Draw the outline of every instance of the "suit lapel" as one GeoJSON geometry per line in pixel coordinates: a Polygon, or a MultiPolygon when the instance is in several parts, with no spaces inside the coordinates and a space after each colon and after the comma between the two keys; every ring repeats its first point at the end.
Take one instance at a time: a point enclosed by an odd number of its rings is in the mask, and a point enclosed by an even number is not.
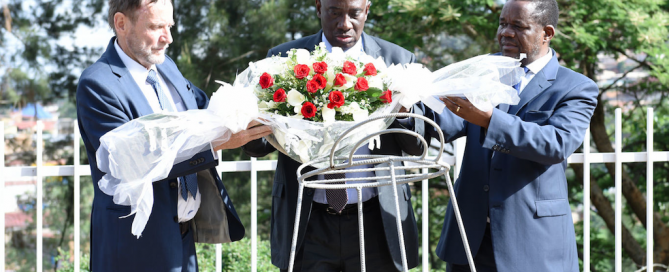
{"type": "Polygon", "coordinates": [[[172,63],[169,59],[165,59],[167,60],[161,64],[156,66],[158,70],[164,79],[176,89],[182,100],[187,110],[198,109],[195,99],[192,99],[193,96],[188,87],[188,85],[181,73],[177,69],[175,65],[171,65],[172,63]]]}
{"type": "Polygon", "coordinates": [[[323,32],[321,29],[319,32],[309,37],[302,43],[302,47],[300,48],[308,50],[310,52],[314,51],[316,46],[320,44],[322,41],[322,36],[323,32]]]}
{"type": "Polygon", "coordinates": [[[520,95],[520,102],[516,105],[510,106],[508,113],[512,115],[516,115],[523,107],[537,96],[542,93],[545,89],[551,86],[556,77],[559,66],[555,52],[551,48],[553,55],[553,57],[545,67],[539,71],[523,90],[520,95]]]}
{"type": "Polygon", "coordinates": [[[363,31],[362,35],[364,51],[366,54],[374,58],[375,58],[379,57],[379,51],[381,51],[381,49],[377,42],[364,32],[363,31]]]}
{"type": "Polygon", "coordinates": [[[110,42],[105,53],[107,56],[108,62],[111,70],[118,78],[120,85],[126,88],[117,91],[125,92],[127,97],[131,97],[133,103],[137,109],[138,113],[142,116],[152,114],[153,110],[137,84],[127,68],[119,56],[114,45],[116,41],[116,37],[113,37],[110,42]]]}

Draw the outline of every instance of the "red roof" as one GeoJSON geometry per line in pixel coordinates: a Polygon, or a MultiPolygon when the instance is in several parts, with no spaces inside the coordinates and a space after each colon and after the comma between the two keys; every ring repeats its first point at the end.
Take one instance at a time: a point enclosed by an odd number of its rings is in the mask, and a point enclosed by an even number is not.
{"type": "MultiPolygon", "coordinates": [[[[14,124],[18,127],[17,128],[21,130],[34,127],[36,126],[36,121],[20,121],[22,122],[17,122],[14,124]]],[[[53,130],[54,127],[56,123],[55,121],[42,121],[44,125],[44,130],[53,130]]]]}
{"type": "Polygon", "coordinates": [[[5,213],[5,228],[21,227],[25,227],[29,224],[28,223],[32,222],[32,218],[23,212],[19,211],[17,212],[9,212],[5,213]]]}

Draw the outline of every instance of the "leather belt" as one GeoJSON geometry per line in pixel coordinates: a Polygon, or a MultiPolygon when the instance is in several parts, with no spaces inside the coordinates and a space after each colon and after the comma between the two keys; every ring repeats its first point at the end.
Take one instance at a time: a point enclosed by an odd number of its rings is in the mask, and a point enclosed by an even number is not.
{"type": "MultiPolygon", "coordinates": [[[[322,210],[326,212],[331,215],[338,215],[357,214],[358,210],[358,204],[356,203],[346,205],[343,210],[339,213],[332,208],[329,204],[324,204],[316,202],[312,202],[312,210],[322,210]]],[[[376,197],[371,198],[363,203],[363,210],[368,210],[369,208],[378,207],[379,203],[378,196],[374,196],[376,197]]]]}

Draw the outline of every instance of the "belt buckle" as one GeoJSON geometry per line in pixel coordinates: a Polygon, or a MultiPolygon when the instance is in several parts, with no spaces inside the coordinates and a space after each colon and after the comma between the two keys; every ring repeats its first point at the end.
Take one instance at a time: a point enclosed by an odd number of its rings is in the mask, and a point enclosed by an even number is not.
{"type": "Polygon", "coordinates": [[[332,207],[328,206],[326,210],[327,213],[331,215],[341,215],[341,212],[339,212],[335,211],[332,207]]]}

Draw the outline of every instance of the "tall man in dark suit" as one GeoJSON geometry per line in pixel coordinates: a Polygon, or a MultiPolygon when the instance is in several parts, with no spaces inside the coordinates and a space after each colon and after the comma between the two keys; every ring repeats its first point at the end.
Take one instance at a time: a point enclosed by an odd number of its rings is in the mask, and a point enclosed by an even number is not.
{"type": "MultiPolygon", "coordinates": [[[[340,212],[329,202],[325,191],[306,188],[304,192],[294,271],[356,271],[360,269],[357,214],[357,191],[348,189],[348,204],[340,212]]],[[[321,20],[322,32],[283,44],[269,50],[268,56],[278,55],[285,56],[290,49],[305,49],[311,51],[322,41],[330,51],[333,46],[340,47],[353,59],[365,53],[375,58],[382,56],[387,65],[414,62],[416,56],[399,46],[364,33],[363,29],[371,3],[366,0],[316,0],[317,14],[321,20]]],[[[418,260],[418,239],[416,223],[410,199],[411,195],[408,185],[402,185],[398,187],[401,215],[396,214],[392,187],[367,188],[362,191],[365,233],[366,267],[371,271],[397,271],[403,269],[395,216],[401,216],[408,263],[409,268],[416,267],[418,260]]],[[[274,179],[271,224],[271,243],[272,263],[283,271],[288,271],[290,250],[294,227],[298,193],[297,168],[302,164],[280,153],[274,179]]],[[[422,154],[422,147],[416,137],[396,134],[388,134],[381,137],[381,149],[370,150],[365,146],[357,150],[356,154],[373,154],[402,155],[402,151],[414,155],[422,154]]],[[[261,157],[276,150],[264,138],[249,143],[242,148],[251,156],[261,157]]],[[[404,124],[420,134],[424,132],[424,123],[416,120],[415,124],[404,124]]],[[[396,121],[390,126],[396,128],[407,128],[396,121]]],[[[422,108],[414,107],[414,112],[422,115],[422,108]]],[[[360,177],[347,174],[347,178],[360,177]]],[[[369,175],[385,175],[378,172],[369,175]]]]}
{"type": "MultiPolygon", "coordinates": [[[[594,82],[586,77],[560,65],[555,51],[550,48],[550,41],[554,37],[558,21],[558,7],[555,0],[511,0],[505,4],[500,16],[497,37],[502,55],[517,58],[524,52],[528,57],[521,62],[527,74],[516,87],[520,94],[520,102],[516,105],[504,105],[487,112],[478,111],[468,100],[452,97],[443,100],[449,109],[440,114],[431,113],[449,141],[462,137],[467,137],[461,172],[455,188],[469,242],[478,271],[575,271],[579,269],[574,230],[569,202],[566,178],[567,158],[580,146],[596,105],[598,88],[594,82]]],[[[436,251],[439,257],[448,263],[448,271],[470,271],[452,207],[448,206],[440,241],[436,251]]]]}
{"type": "MultiPolygon", "coordinates": [[[[77,103],[78,121],[89,158],[95,193],[91,217],[91,267],[93,271],[198,271],[194,242],[221,243],[239,240],[244,237],[244,229],[215,168],[217,162],[214,157],[214,152],[221,149],[236,148],[249,141],[266,135],[272,131],[267,127],[260,127],[243,131],[232,136],[228,142],[196,155],[191,159],[174,166],[168,178],[153,183],[153,209],[141,237],[137,238],[131,234],[131,226],[135,216],[123,217],[130,213],[130,206],[115,205],[113,197],[103,193],[98,186],[98,182],[104,174],[98,169],[95,155],[100,143],[101,136],[133,119],[156,112],[207,108],[208,99],[204,92],[183,77],[172,60],[165,55],[165,50],[172,41],[170,29],[173,25],[173,8],[170,0],[110,0],[109,23],[117,36],[111,39],[106,51],[98,61],[84,71],[79,81],[77,92],[77,103]]],[[[143,150],[132,150],[142,157],[143,150]]]]}

